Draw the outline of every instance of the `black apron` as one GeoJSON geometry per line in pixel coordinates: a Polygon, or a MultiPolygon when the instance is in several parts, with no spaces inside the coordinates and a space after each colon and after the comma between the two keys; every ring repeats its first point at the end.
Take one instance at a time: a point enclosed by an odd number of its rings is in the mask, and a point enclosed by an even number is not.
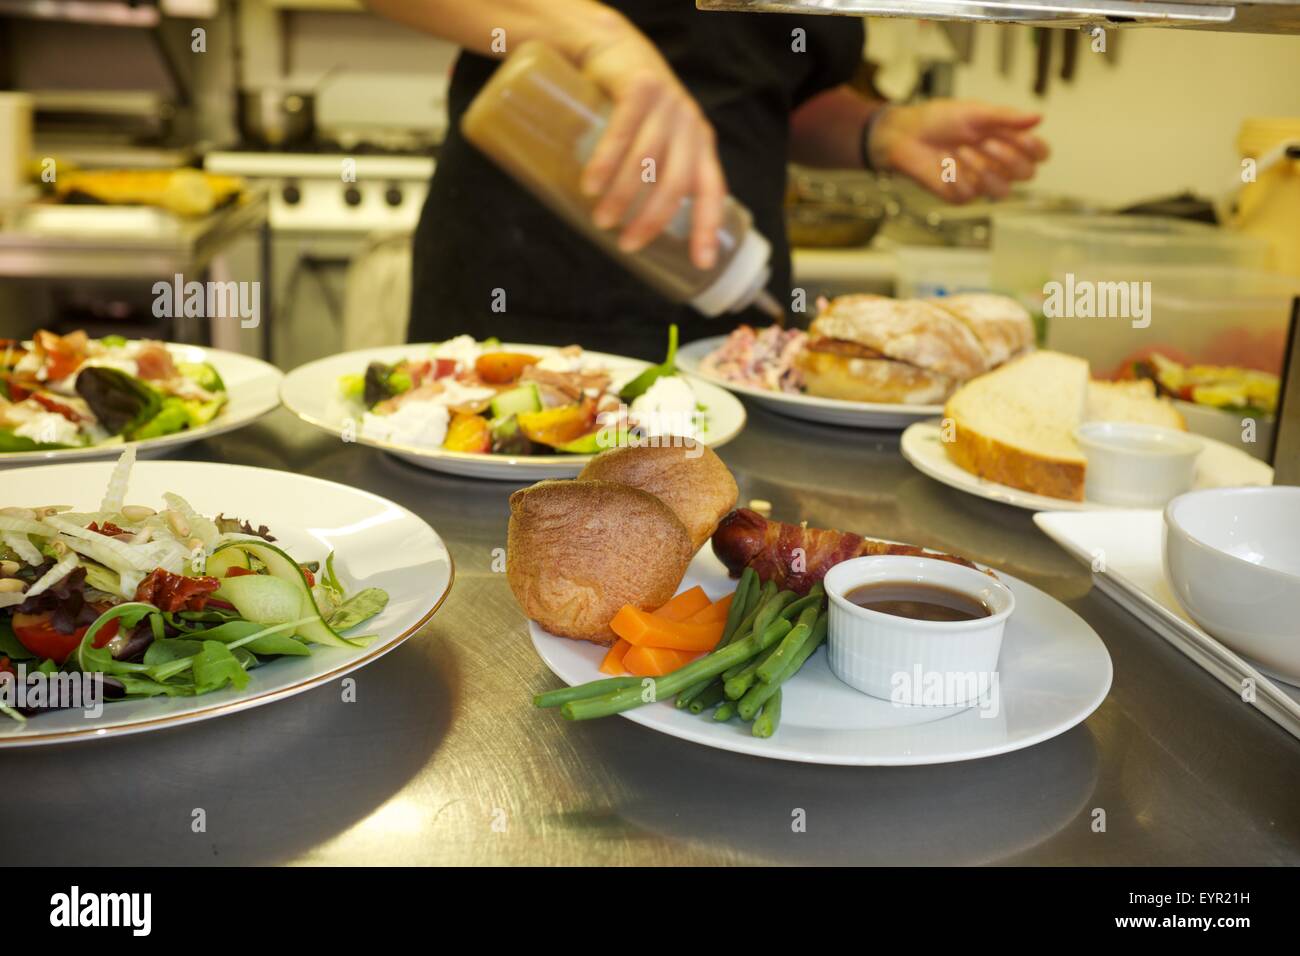
{"type": "MultiPolygon", "coordinates": [[[[449,92],[449,128],[415,237],[409,341],[439,341],[464,332],[475,337],[584,347],[654,360],[662,359],[670,321],[679,325],[683,341],[728,332],[739,321],[768,324],[753,311],[708,319],[687,306],[672,304],[551,213],[461,137],[459,118],[497,65],[495,60],[466,53],[455,64],[449,92]],[[504,293],[504,311],[492,311],[499,289],[504,293]]],[[[752,212],[756,226],[773,244],[769,289],[782,303],[789,302],[790,261],[783,214],[791,110],[810,97],[849,79],[860,59],[864,34],[860,19],[698,12],[691,0],[620,0],[612,3],[653,41],[715,126],[719,155],[731,193],[752,212]]]]}

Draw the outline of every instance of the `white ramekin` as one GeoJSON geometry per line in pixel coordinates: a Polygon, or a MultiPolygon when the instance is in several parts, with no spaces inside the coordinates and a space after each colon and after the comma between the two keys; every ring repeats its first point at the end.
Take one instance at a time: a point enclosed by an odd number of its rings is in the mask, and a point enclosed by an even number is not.
{"type": "Polygon", "coordinates": [[[1088,422],[1077,427],[1075,437],[1087,457],[1085,497],[1098,504],[1140,508],[1162,507],[1174,497],[1189,490],[1194,482],[1196,461],[1204,446],[1198,438],[1179,430],[1146,424],[1111,422],[1088,422]]]}
{"type": "Polygon", "coordinates": [[[829,601],[828,653],[830,667],[839,679],[865,694],[906,706],[922,705],[949,706],[972,703],[984,696],[994,684],[1005,625],[1015,606],[1014,594],[1004,584],[983,572],[954,563],[926,557],[882,555],[855,558],[834,566],[824,578],[829,601]],[[913,583],[949,588],[983,602],[993,612],[990,616],[970,621],[942,622],[914,620],[870,610],[852,603],[845,595],[863,585],[879,583],[913,583]]]}

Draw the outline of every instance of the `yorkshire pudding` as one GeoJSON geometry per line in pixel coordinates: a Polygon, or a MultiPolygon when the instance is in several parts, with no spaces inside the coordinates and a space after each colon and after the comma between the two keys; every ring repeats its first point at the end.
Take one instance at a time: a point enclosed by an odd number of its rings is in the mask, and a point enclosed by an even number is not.
{"type": "Polygon", "coordinates": [[[543,481],[511,495],[506,574],[513,592],[525,614],[553,634],[609,645],[616,639],[608,624],[625,603],[650,611],[672,599],[696,550],[689,533],[669,506],[648,491],[610,481],[543,481]]]}
{"type": "Polygon", "coordinates": [[[627,485],[651,493],[670,507],[690,534],[693,550],[697,550],[707,542],[723,517],[735,506],[738,496],[737,484],[728,468],[714,452],[700,441],[666,440],[657,445],[619,447],[603,452],[591,460],[579,475],[579,480],[599,480],[627,485]]]}

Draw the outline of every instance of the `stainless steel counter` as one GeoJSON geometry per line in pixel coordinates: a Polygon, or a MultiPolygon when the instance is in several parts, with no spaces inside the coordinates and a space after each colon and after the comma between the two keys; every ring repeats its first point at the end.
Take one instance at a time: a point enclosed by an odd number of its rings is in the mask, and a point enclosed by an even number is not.
{"type": "Polygon", "coordinates": [[[1115,660],[1115,681],[1108,700],[1084,725],[1030,750],[976,762],[920,768],[839,768],[798,765],[720,752],[668,738],[618,718],[576,725],[530,707],[530,694],[558,684],[536,657],[503,575],[492,570],[493,550],[505,546],[509,484],[467,481],[417,470],[371,450],[317,435],[281,411],[255,427],[194,446],[187,457],[289,469],[361,487],[394,499],[426,517],[449,541],[459,574],[451,598],[424,632],[358,675],[357,702],[344,706],[331,687],[251,711],[168,732],[3,755],[6,792],[0,826],[0,862],[16,864],[283,863],[449,864],[500,863],[614,864],[773,863],[1298,864],[1300,855],[1300,743],[1242,704],[1206,674],[1091,588],[1088,574],[1035,529],[1027,513],[961,495],[918,474],[898,456],[896,436],[800,424],[751,407],[748,430],[722,453],[737,475],[743,497],[770,499],[777,516],[956,550],[1025,578],[1069,604],[1098,630],[1115,660]],[[794,810],[806,811],[807,832],[791,832],[794,810]],[[203,809],[207,829],[194,832],[197,809],[203,809]]]}

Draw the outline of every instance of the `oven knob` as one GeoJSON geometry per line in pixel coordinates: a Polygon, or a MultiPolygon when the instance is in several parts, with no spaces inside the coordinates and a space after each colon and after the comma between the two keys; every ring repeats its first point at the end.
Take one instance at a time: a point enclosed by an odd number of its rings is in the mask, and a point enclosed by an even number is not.
{"type": "Polygon", "coordinates": [[[385,194],[385,201],[391,207],[398,207],[402,204],[404,197],[402,190],[398,184],[390,184],[387,188],[385,194]]]}
{"type": "Polygon", "coordinates": [[[349,186],[344,193],[344,199],[347,205],[354,207],[359,206],[362,202],[362,192],[355,186],[349,186]]]}
{"type": "Polygon", "coordinates": [[[298,204],[301,200],[301,190],[297,183],[286,183],[282,190],[282,199],[288,205],[293,206],[298,204]]]}

